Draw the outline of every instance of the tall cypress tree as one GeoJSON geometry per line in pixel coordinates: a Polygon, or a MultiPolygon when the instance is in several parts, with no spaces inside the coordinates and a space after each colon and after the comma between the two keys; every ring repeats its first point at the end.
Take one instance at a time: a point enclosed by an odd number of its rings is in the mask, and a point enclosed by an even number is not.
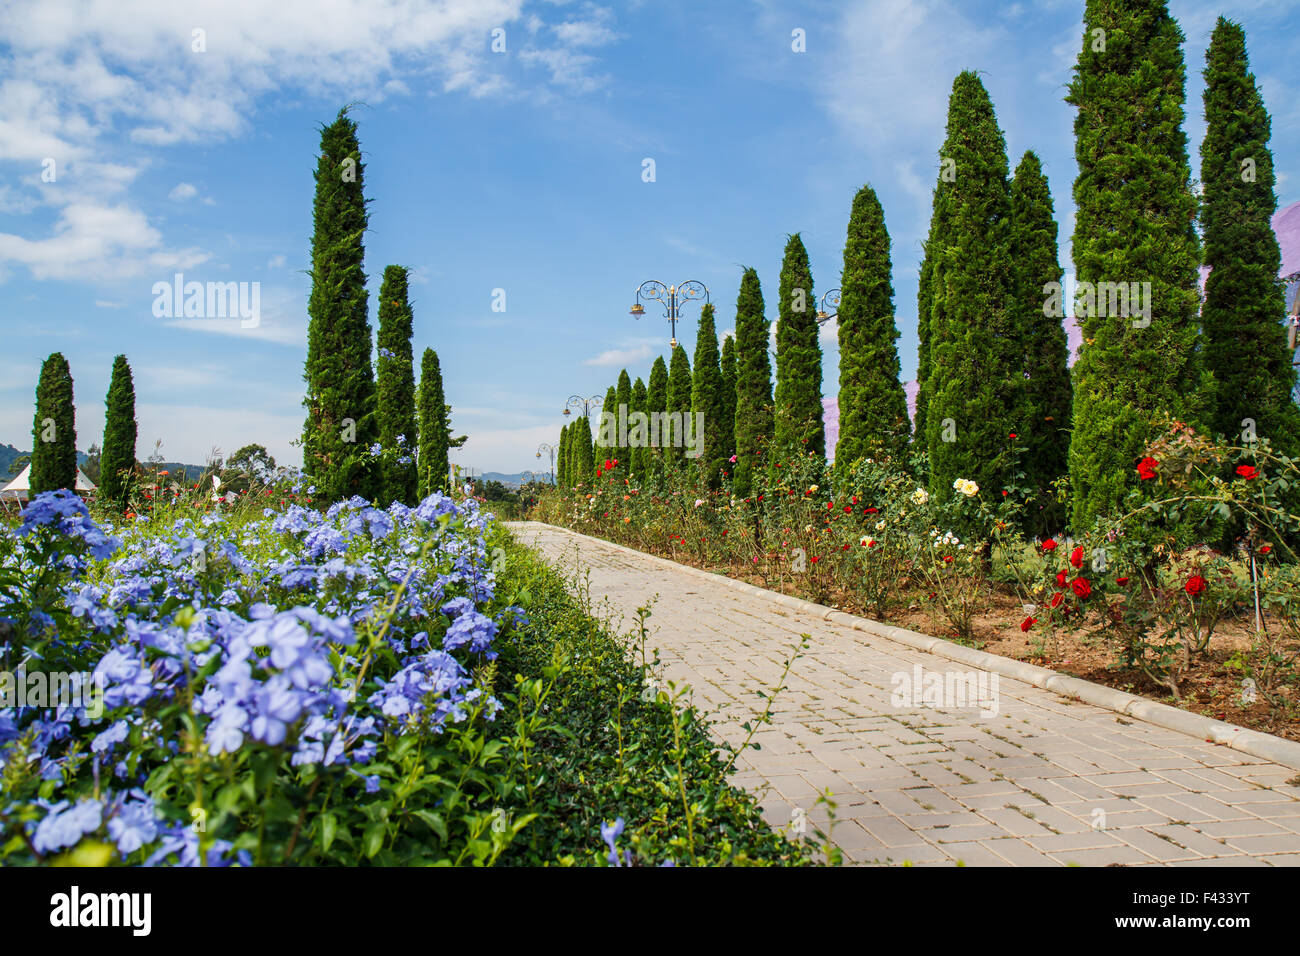
{"type": "Polygon", "coordinates": [[[798,233],[789,236],[785,249],[779,283],[779,319],[776,331],[776,367],[774,439],[779,448],[797,455],[810,454],[825,457],[825,442],[822,397],[822,356],[809,257],[798,233]]]}
{"type": "Polygon", "coordinates": [[[575,483],[586,483],[592,481],[594,474],[595,453],[593,447],[593,438],[589,420],[587,416],[582,416],[576,421],[575,447],[572,463],[575,483]]]}
{"type": "Polygon", "coordinates": [[[557,450],[555,454],[555,474],[557,487],[566,488],[566,474],[569,425],[564,425],[561,431],[557,450]]]}
{"type": "Polygon", "coordinates": [[[696,341],[695,358],[691,392],[691,409],[696,418],[703,413],[703,434],[699,457],[696,461],[702,479],[711,488],[718,488],[722,468],[728,455],[725,440],[724,422],[725,416],[722,374],[719,363],[719,352],[713,305],[708,302],[701,309],[696,341]]]}
{"type": "Polygon", "coordinates": [[[1207,128],[1201,147],[1203,195],[1202,216],[1205,262],[1210,268],[1202,314],[1205,363],[1215,378],[1216,396],[1213,429],[1237,440],[1253,420],[1257,435],[1268,438],[1286,454],[1295,455],[1300,437],[1300,417],[1291,397],[1296,377],[1284,326],[1285,295],[1277,279],[1281,266],[1280,247],[1270,223],[1276,207],[1274,163],[1269,145],[1272,124],[1248,65],[1245,33],[1240,25],[1220,16],[1206,54],[1204,102],[1207,128]]]}
{"type": "Polygon", "coordinates": [[[769,351],[769,329],[757,271],[747,267],[742,276],[737,302],[736,319],[737,405],[735,417],[736,463],[733,485],[736,495],[749,497],[754,490],[754,476],[760,474],[767,446],[773,433],[773,418],[769,351]]]}
{"type": "MultiPolygon", "coordinates": [[[[632,384],[626,369],[622,369],[618,378],[615,395],[616,401],[614,409],[616,416],[615,424],[617,429],[618,423],[617,416],[621,406],[624,410],[623,414],[625,418],[632,412],[632,384]]],[[[631,468],[631,448],[626,442],[626,434],[619,436],[620,440],[614,456],[619,462],[616,472],[620,478],[627,477],[631,468]]]]}
{"type": "Polygon", "coordinates": [[[308,352],[305,367],[307,417],[303,435],[304,472],[313,478],[318,498],[334,500],[356,494],[373,499],[383,478],[367,460],[368,449],[378,439],[365,273],[363,235],[369,221],[363,190],[363,169],[355,123],[343,108],[334,122],[323,128],[315,182],[311,268],[312,288],[309,300],[308,352]]]}
{"type": "Polygon", "coordinates": [[[43,492],[64,489],[75,490],[77,473],[74,390],[69,366],[64,356],[56,351],[43,362],[37,386],[29,490],[32,498],[43,492]]]}
{"type": "Polygon", "coordinates": [[[667,400],[667,409],[669,413],[679,415],[682,426],[681,433],[674,432],[664,451],[666,461],[675,467],[685,461],[685,437],[693,427],[691,419],[691,397],[692,383],[690,363],[683,347],[679,345],[673,348],[668,373],[667,400]]]}
{"type": "Polygon", "coordinates": [[[919,275],[917,304],[918,310],[918,348],[917,393],[912,433],[913,449],[928,451],[928,411],[930,392],[930,331],[936,307],[941,311],[936,324],[942,325],[942,295],[937,300],[932,291],[940,282],[937,277],[939,253],[948,243],[947,228],[948,193],[956,170],[945,161],[942,165],[932,198],[932,214],[919,275]]]}
{"type": "MultiPolygon", "coordinates": [[[[1197,355],[1198,322],[1196,208],[1183,125],[1185,72],[1181,31],[1162,0],[1087,0],[1082,48],[1066,101],[1077,107],[1075,126],[1078,174],[1073,187],[1077,211],[1072,250],[1079,284],[1150,283],[1149,316],[1124,315],[1121,308],[1075,302],[1084,341],[1074,367],[1073,426],[1069,462],[1073,498],[1072,527],[1077,534],[1091,528],[1096,517],[1117,508],[1138,479],[1135,467],[1161,412],[1195,424],[1207,395],[1197,355]]],[[[1097,301],[1119,297],[1096,295],[1097,301]]]]}
{"type": "Polygon", "coordinates": [[[417,433],[412,343],[412,312],[408,299],[408,272],[403,266],[390,265],[385,270],[380,293],[378,341],[377,396],[381,444],[386,452],[383,480],[384,505],[397,500],[409,505],[415,503],[418,487],[414,452],[417,433]]]}
{"type": "Polygon", "coordinates": [[[600,408],[592,425],[594,438],[593,449],[593,468],[603,468],[604,461],[619,458],[617,418],[617,385],[611,385],[607,390],[600,408]],[[605,412],[609,414],[609,433],[605,436],[603,428],[605,412]]]}
{"type": "MultiPolygon", "coordinates": [[[[648,449],[646,441],[640,441],[629,451],[629,469],[638,482],[643,481],[647,473],[648,461],[648,449]]],[[[647,413],[647,388],[639,376],[634,382],[632,388],[632,401],[631,410],[635,412],[647,413]]],[[[629,424],[629,442],[632,438],[631,434],[631,426],[629,424]]]]}
{"type": "Polygon", "coordinates": [[[838,402],[840,410],[839,435],[835,453],[836,473],[844,477],[857,459],[885,454],[897,460],[906,460],[909,432],[905,391],[900,380],[901,368],[896,343],[899,335],[895,321],[889,235],[885,225],[883,209],[872,187],[864,185],[854,197],[845,246],[838,323],[840,377],[838,402]]]}
{"type": "Polygon", "coordinates": [[[132,372],[125,355],[117,355],[114,361],[109,389],[106,398],[105,427],[100,462],[100,475],[99,490],[103,499],[117,507],[123,507],[130,487],[130,479],[136,463],[136,444],[138,433],[135,411],[135,397],[132,372]]]}
{"type": "MultiPolygon", "coordinates": [[[[735,342],[734,336],[726,335],[722,343],[720,370],[722,385],[722,399],[720,405],[722,420],[722,442],[724,459],[728,459],[735,454],[736,446],[735,441],[736,387],[737,370],[735,342]]],[[[728,462],[724,470],[731,472],[732,468],[728,462]]]]}
{"type": "Polygon", "coordinates": [[[449,490],[449,448],[451,448],[449,410],[446,404],[439,360],[433,349],[427,347],[422,356],[419,390],[419,453],[417,463],[419,478],[419,494],[422,499],[436,490],[449,490]]]}
{"type": "Polygon", "coordinates": [[[663,417],[668,409],[668,369],[662,356],[656,356],[650,373],[647,390],[647,412],[651,417],[650,431],[653,445],[648,449],[649,474],[658,476],[663,474],[665,462],[665,452],[661,446],[663,439],[663,417]],[[655,425],[655,415],[660,416],[657,420],[659,424],[655,425]]]}
{"type": "Polygon", "coordinates": [[[1068,343],[1061,317],[1044,308],[1045,290],[1063,277],[1058,256],[1057,229],[1048,182],[1036,153],[1028,150],[1017,167],[1011,186],[1011,248],[1014,319],[1024,351],[1024,409],[1019,419],[1018,438],[1022,453],[1021,466],[1029,486],[1037,490],[1035,531],[1042,536],[1058,532],[1064,515],[1059,513],[1050,484],[1067,473],[1072,394],[1068,364],[1068,343]]]}
{"type": "Polygon", "coordinates": [[[931,493],[944,498],[951,496],[955,478],[974,480],[983,488],[996,492],[1011,478],[1010,433],[1016,430],[1023,397],[1023,352],[1012,321],[1009,249],[1010,211],[1005,143],[986,90],[974,72],[965,71],[955,79],[950,102],[947,135],[940,157],[954,164],[955,176],[943,198],[946,236],[939,249],[926,248],[933,261],[929,287],[932,304],[928,333],[929,351],[927,429],[931,493]]]}

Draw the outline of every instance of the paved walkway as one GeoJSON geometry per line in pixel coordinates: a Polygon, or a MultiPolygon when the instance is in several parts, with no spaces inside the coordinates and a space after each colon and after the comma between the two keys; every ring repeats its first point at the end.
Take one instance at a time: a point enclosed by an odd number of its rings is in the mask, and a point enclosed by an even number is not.
{"type": "MultiPolygon", "coordinates": [[[[773,688],[802,632],[813,638],[774,705],[773,721],[754,738],[763,746],[742,755],[733,781],[757,792],[769,823],[782,828],[801,818],[824,827],[825,813],[814,804],[819,791],[829,787],[838,805],[832,838],[850,862],[989,865],[1300,865],[1300,788],[1287,784],[1299,771],[1076,701],[1010,678],[982,674],[994,706],[939,706],[893,705],[890,695],[918,676],[968,674],[961,665],[700,577],[671,563],[539,523],[512,523],[515,534],[567,573],[590,569],[591,598],[625,628],[635,622],[635,609],[658,595],[650,622],[650,645],[659,648],[666,678],[692,685],[695,703],[713,714],[717,734],[735,745],[746,735],[739,725],[764,709],[756,691],[773,688]]],[[[951,695],[940,703],[963,703],[951,695]]]]}

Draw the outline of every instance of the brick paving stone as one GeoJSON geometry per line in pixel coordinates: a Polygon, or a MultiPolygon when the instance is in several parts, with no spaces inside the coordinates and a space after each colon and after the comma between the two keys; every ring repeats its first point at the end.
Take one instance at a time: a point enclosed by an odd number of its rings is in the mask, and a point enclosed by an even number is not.
{"type": "Polygon", "coordinates": [[[988,717],[973,707],[894,707],[890,700],[895,673],[966,674],[975,669],[823,619],[816,613],[781,606],[771,597],[742,591],[651,558],[537,523],[516,523],[515,534],[569,574],[589,571],[591,595],[597,612],[627,630],[637,608],[654,598],[646,650],[660,650],[659,679],[690,687],[690,699],[714,719],[709,732],[735,747],[746,738],[742,725],[764,710],[758,691],[771,692],[803,632],[813,636],[809,649],[794,665],[772,711],[772,723],[754,736],[763,749],[741,754],[731,780],[759,795],[765,820],[786,828],[796,805],[809,811],[809,820],[824,819],[824,810],[812,810],[819,789],[831,788],[838,806],[833,838],[850,863],[935,865],[1047,865],[1167,864],[1179,866],[1296,865],[1300,858],[1300,787],[1288,785],[1297,771],[998,675],[997,714],[988,717]],[[1092,828],[1097,809],[1105,812],[1105,830],[1092,828]]]}

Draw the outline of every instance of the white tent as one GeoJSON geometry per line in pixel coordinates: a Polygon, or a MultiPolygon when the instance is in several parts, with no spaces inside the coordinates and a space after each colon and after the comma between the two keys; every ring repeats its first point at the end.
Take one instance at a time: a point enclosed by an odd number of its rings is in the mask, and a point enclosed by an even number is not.
{"type": "MultiPolygon", "coordinates": [[[[30,476],[31,466],[27,465],[20,474],[0,490],[0,499],[7,503],[11,501],[26,501],[30,496],[30,476]]],[[[79,495],[95,491],[96,487],[78,467],[75,484],[75,489],[79,495]]]]}

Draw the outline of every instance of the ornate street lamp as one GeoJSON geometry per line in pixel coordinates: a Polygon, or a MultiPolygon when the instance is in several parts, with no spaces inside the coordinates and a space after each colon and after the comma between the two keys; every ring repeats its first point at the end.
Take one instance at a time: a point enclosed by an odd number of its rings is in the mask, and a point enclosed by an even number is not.
{"type": "Polygon", "coordinates": [[[570,409],[582,406],[584,417],[589,417],[591,408],[601,406],[603,400],[598,396],[592,396],[585,399],[578,395],[574,395],[569,398],[563,411],[563,415],[568,416],[571,414],[570,409]]]}
{"type": "Polygon", "coordinates": [[[703,299],[706,304],[709,300],[709,292],[704,284],[696,280],[689,280],[676,286],[669,286],[657,280],[647,280],[638,287],[635,304],[630,308],[630,314],[637,320],[646,313],[641,301],[643,297],[648,300],[656,300],[662,303],[665,317],[669,319],[671,326],[670,348],[676,348],[678,344],[675,334],[676,321],[681,318],[680,307],[684,301],[703,299]]]}
{"type": "Polygon", "coordinates": [[[551,483],[555,485],[554,470],[554,459],[556,450],[555,447],[547,443],[543,443],[538,446],[536,457],[540,459],[544,451],[549,454],[551,473],[551,483]]]}
{"type": "Polygon", "coordinates": [[[841,299],[840,288],[830,290],[824,294],[821,300],[821,307],[816,314],[816,319],[819,324],[823,324],[837,317],[841,299]]]}

